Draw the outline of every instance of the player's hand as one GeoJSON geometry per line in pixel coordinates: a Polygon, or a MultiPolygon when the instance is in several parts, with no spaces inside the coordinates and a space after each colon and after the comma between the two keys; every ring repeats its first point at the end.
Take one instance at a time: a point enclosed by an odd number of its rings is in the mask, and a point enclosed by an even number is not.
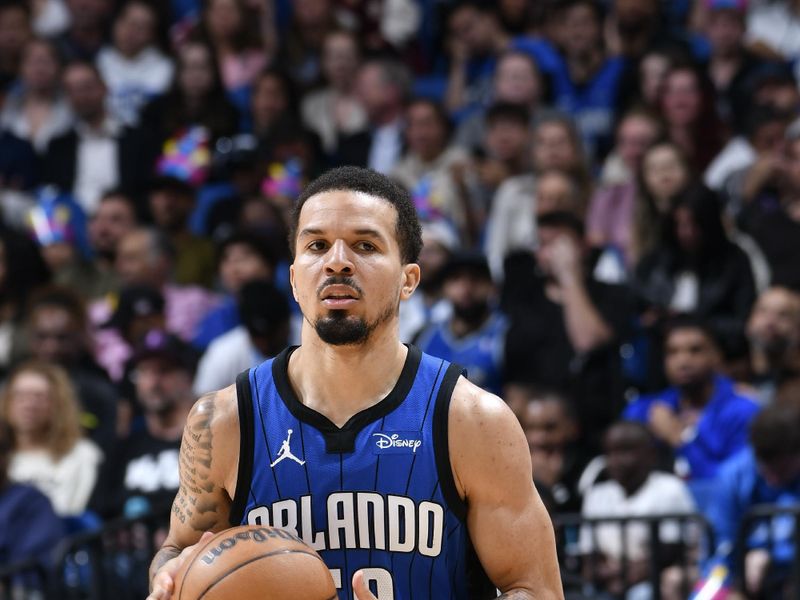
{"type": "Polygon", "coordinates": [[[173,558],[168,561],[158,570],[153,579],[153,585],[152,590],[146,600],[170,600],[174,587],[174,578],[187,558],[198,544],[204,543],[208,539],[214,535],[212,532],[205,532],[196,544],[184,548],[178,556],[173,558]]]}
{"type": "Polygon", "coordinates": [[[370,591],[368,588],[361,570],[354,573],[352,585],[356,600],[379,600],[370,591]]]}

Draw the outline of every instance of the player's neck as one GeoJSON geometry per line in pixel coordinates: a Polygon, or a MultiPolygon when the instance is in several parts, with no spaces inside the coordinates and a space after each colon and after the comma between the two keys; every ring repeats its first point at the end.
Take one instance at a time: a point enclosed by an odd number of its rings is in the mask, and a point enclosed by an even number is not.
{"type": "Polygon", "coordinates": [[[288,370],[290,381],[298,397],[303,404],[324,415],[340,428],[350,417],[382,400],[394,387],[402,371],[407,355],[407,348],[398,341],[396,333],[375,331],[369,342],[361,346],[332,346],[323,342],[316,336],[307,336],[302,345],[291,357],[288,370]]]}

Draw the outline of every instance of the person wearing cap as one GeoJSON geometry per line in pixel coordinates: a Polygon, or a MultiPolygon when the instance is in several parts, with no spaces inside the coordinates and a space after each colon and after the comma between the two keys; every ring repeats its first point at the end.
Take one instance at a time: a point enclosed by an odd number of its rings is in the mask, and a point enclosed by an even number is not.
{"type": "Polygon", "coordinates": [[[181,437],[187,416],[194,400],[192,382],[196,367],[196,353],[184,342],[162,330],[150,330],[136,348],[128,365],[133,379],[136,400],[142,413],[141,426],[133,426],[128,438],[120,444],[118,452],[107,461],[91,504],[102,516],[111,517],[121,514],[136,516],[150,510],[155,512],[167,510],[178,488],[178,460],[181,437]]]}
{"type": "Polygon", "coordinates": [[[477,385],[497,395],[502,391],[503,377],[502,370],[507,319],[496,309],[495,292],[488,263],[484,255],[476,252],[459,252],[450,258],[442,273],[443,296],[452,306],[452,316],[444,322],[430,325],[417,336],[415,343],[422,351],[461,365],[466,369],[468,379],[477,385]]]}
{"type": "Polygon", "coordinates": [[[194,392],[198,396],[230,385],[239,373],[257,365],[268,358],[275,356],[288,345],[291,313],[287,297],[268,280],[257,279],[244,283],[238,296],[238,308],[241,324],[215,339],[202,356],[194,382],[194,392]]]}

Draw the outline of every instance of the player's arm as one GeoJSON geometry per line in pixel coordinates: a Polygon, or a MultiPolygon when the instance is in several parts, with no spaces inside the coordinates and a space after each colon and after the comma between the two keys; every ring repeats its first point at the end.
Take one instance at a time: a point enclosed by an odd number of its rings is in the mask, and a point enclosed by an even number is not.
{"type": "Polygon", "coordinates": [[[468,505],[467,522],[471,539],[482,565],[490,579],[503,593],[502,598],[547,600],[564,598],[557,560],[554,533],[550,518],[533,484],[530,454],[525,436],[515,416],[501,399],[478,388],[462,377],[455,387],[449,413],[449,447],[456,486],[468,505]]]}
{"type": "Polygon", "coordinates": [[[167,600],[172,591],[172,576],[177,570],[181,561],[176,559],[183,550],[197,543],[206,531],[216,532],[230,527],[229,518],[231,499],[236,482],[239,441],[238,409],[235,394],[235,387],[231,387],[204,395],[192,406],[182,437],[179,466],[180,486],[171,510],[169,533],[164,543],[153,559],[150,570],[151,594],[148,600],[167,600]]]}

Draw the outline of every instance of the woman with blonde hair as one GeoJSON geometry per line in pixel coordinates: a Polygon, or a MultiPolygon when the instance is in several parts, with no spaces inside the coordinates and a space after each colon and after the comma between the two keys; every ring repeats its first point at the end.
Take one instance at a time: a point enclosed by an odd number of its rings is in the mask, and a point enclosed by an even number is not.
{"type": "Polygon", "coordinates": [[[94,443],[84,438],[79,425],[79,409],[74,390],[67,374],[61,367],[48,363],[33,361],[20,365],[12,372],[0,397],[0,419],[8,422],[12,431],[14,445],[9,472],[10,480],[29,483],[40,489],[50,500],[57,514],[64,516],[78,515],[84,511],[96,481],[102,453],[94,443]]]}

